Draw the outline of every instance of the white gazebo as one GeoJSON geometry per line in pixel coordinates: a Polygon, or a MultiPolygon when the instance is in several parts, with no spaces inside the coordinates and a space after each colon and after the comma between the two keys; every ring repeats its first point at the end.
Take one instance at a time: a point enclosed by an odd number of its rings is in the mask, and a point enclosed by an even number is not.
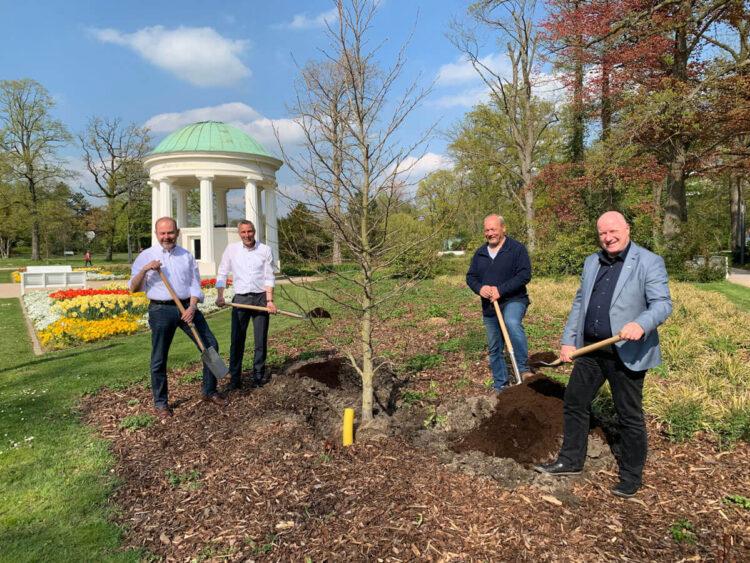
{"type": "MultiPolygon", "coordinates": [[[[236,227],[229,225],[227,199],[232,190],[244,190],[244,217],[255,224],[258,239],[272,247],[276,269],[279,263],[275,173],[283,164],[254,139],[235,127],[219,122],[208,121],[189,125],[169,135],[144,159],[144,165],[149,174],[152,191],[152,226],[159,217],[174,216],[181,231],[179,244],[192,252],[198,260],[201,275],[215,275],[223,252],[228,244],[239,240],[236,227]],[[200,190],[199,221],[189,224],[188,197],[191,190],[200,190]]],[[[151,242],[156,243],[153,233],[151,242]]]]}

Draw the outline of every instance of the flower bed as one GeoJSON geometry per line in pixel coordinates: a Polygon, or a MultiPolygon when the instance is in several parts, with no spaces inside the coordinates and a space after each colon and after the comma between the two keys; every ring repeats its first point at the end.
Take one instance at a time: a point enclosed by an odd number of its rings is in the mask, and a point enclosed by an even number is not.
{"type": "Polygon", "coordinates": [[[85,296],[104,295],[127,295],[131,293],[127,288],[108,289],[78,289],[62,290],[56,291],[48,295],[53,299],[60,300],[73,299],[73,298],[85,296]]]}
{"type": "Polygon", "coordinates": [[[84,342],[91,342],[117,335],[132,334],[140,328],[139,318],[128,314],[107,318],[93,320],[78,318],[62,318],[55,322],[39,333],[40,343],[45,347],[55,349],[63,348],[84,342]]]}
{"type": "Polygon", "coordinates": [[[114,271],[114,269],[105,269],[98,267],[77,267],[72,269],[73,271],[82,272],[87,272],[87,280],[120,280],[129,278],[128,271],[114,271]]]}
{"type": "MultiPolygon", "coordinates": [[[[201,280],[201,286],[203,289],[210,288],[215,288],[216,284],[216,278],[211,278],[207,279],[201,280]]],[[[232,280],[230,277],[226,282],[226,287],[231,287],[232,285],[232,280]]]]}
{"type": "MultiPolygon", "coordinates": [[[[114,283],[102,289],[59,290],[51,293],[41,292],[29,292],[23,298],[27,313],[38,335],[41,344],[48,349],[60,349],[82,343],[98,341],[113,336],[133,333],[146,327],[148,323],[148,306],[149,302],[144,293],[131,293],[120,283],[114,283]]],[[[218,310],[215,301],[217,293],[216,289],[210,287],[204,290],[205,296],[204,303],[198,305],[199,310],[205,314],[218,310]]],[[[233,295],[233,289],[228,289],[224,295],[229,300],[233,295]]]]}

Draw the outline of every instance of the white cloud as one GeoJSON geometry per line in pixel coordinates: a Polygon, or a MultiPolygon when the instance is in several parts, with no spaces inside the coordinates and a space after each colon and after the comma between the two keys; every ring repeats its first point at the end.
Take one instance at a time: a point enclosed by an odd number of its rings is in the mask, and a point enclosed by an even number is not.
{"type": "Polygon", "coordinates": [[[159,114],[150,118],[145,124],[150,130],[157,133],[170,132],[191,123],[211,120],[229,122],[250,122],[263,117],[255,110],[246,104],[238,102],[234,102],[213,106],[193,109],[182,112],[167,113],[159,114]]]}
{"type": "Polygon", "coordinates": [[[414,156],[407,156],[398,166],[399,173],[404,181],[418,181],[437,170],[453,168],[454,163],[450,158],[445,155],[429,152],[418,158],[414,156]]]}
{"type": "Polygon", "coordinates": [[[443,108],[460,107],[470,108],[482,103],[486,103],[490,97],[490,89],[485,85],[481,85],[483,86],[470,88],[451,94],[444,95],[429,101],[429,104],[435,106],[443,108]]]}
{"type": "MultiPolygon", "coordinates": [[[[478,104],[487,102],[490,98],[490,88],[482,82],[481,77],[464,54],[454,62],[443,65],[439,68],[436,78],[436,85],[447,92],[429,101],[430,105],[443,108],[462,107],[471,108],[478,104]]],[[[535,95],[542,99],[558,103],[564,93],[562,82],[558,75],[540,72],[534,75],[532,88],[535,95]]],[[[510,61],[506,54],[495,53],[480,58],[480,62],[503,80],[509,80],[512,76],[512,69],[510,61]]]]}
{"type": "Polygon", "coordinates": [[[320,29],[326,27],[326,25],[334,23],[338,18],[338,12],[335,7],[327,11],[311,17],[304,13],[295,14],[290,22],[275,25],[274,27],[280,29],[306,30],[311,29],[320,29]]]}
{"type": "Polygon", "coordinates": [[[147,27],[130,34],[121,32],[115,29],[92,29],[92,33],[99,41],[124,46],[129,48],[157,67],[167,70],[181,79],[197,86],[226,86],[235,83],[241,79],[250,76],[251,72],[239,58],[247,48],[248,42],[244,40],[234,40],[223,37],[212,28],[208,27],[197,28],[181,27],[174,29],[167,29],[162,26],[147,27]]]}
{"type": "MultiPolygon", "coordinates": [[[[480,81],[482,79],[468,58],[464,54],[454,62],[443,65],[439,68],[437,75],[436,80],[438,86],[447,86],[463,84],[480,81]]],[[[487,67],[493,72],[502,76],[509,76],[511,68],[507,55],[497,53],[488,55],[479,59],[480,63],[487,67]]]]}
{"type": "Polygon", "coordinates": [[[294,144],[302,139],[302,132],[298,125],[290,118],[271,119],[262,115],[252,107],[240,102],[234,102],[219,105],[192,109],[181,112],[159,114],[150,118],[144,125],[156,133],[167,133],[194,122],[211,120],[224,122],[232,125],[246,132],[258,141],[267,149],[273,152],[277,144],[274,128],[278,131],[279,137],[283,144],[294,144]]]}

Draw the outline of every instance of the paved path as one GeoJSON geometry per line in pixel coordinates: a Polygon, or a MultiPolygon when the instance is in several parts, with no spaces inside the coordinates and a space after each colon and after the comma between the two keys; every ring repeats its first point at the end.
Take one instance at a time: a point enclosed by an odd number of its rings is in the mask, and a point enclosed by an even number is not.
{"type": "Polygon", "coordinates": [[[746,287],[750,287],[750,271],[734,268],[730,268],[730,274],[728,280],[729,281],[746,287]]]}

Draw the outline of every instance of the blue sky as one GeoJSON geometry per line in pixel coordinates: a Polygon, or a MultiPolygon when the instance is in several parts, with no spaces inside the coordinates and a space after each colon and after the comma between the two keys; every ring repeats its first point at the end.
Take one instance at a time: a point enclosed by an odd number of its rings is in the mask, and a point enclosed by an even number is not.
{"type": "MultiPolygon", "coordinates": [[[[87,0],[39,1],[0,0],[0,79],[32,78],[43,84],[57,100],[56,115],[75,134],[81,131],[91,116],[116,117],[150,127],[157,141],[179,126],[199,120],[214,119],[230,122],[249,132],[274,153],[278,152],[270,125],[275,123],[286,142],[293,143],[297,138],[287,106],[292,101],[293,85],[298,73],[294,60],[302,63],[320,56],[317,50],[327,44],[322,22],[331,18],[332,3],[326,0],[234,1],[196,2],[135,1],[113,2],[87,0]]],[[[404,133],[416,138],[422,130],[437,122],[438,131],[427,148],[428,154],[414,171],[418,175],[447,165],[445,137],[439,133],[449,130],[485,93],[485,88],[445,35],[452,19],[461,18],[468,2],[463,0],[385,0],[380,7],[371,37],[373,42],[385,41],[382,57],[388,61],[413,30],[404,78],[411,79],[421,72],[425,85],[436,79],[433,93],[414,113],[404,133]]],[[[71,145],[65,152],[73,168],[81,169],[80,150],[71,145]]],[[[490,41],[483,52],[499,67],[504,63],[490,41]]],[[[281,188],[294,182],[283,168],[278,177],[281,188]]]]}

